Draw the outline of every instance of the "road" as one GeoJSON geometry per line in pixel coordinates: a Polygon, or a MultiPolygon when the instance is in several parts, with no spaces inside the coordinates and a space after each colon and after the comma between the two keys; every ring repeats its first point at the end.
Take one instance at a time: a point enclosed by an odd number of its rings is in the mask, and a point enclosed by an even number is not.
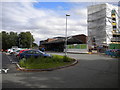
{"type": "MultiPolygon", "coordinates": [[[[67,55],[73,58],[75,58],[80,62],[74,66],[69,67],[52,71],[36,72],[25,72],[17,70],[16,67],[15,63],[11,63],[13,62],[11,61],[16,62],[16,59],[13,57],[3,54],[2,57],[2,62],[3,68],[9,68],[8,74],[2,73],[2,88],[118,88],[118,59],[103,56],[99,55],[91,54],[93,55],[85,54],[69,54],[67,55]]],[[[53,54],[57,54],[64,55],[64,53],[50,53],[53,54]]]]}

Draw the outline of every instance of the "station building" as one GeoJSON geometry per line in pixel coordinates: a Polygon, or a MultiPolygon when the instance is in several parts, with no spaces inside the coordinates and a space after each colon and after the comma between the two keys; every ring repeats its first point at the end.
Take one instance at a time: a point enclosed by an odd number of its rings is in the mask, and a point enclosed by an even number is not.
{"type": "MultiPolygon", "coordinates": [[[[52,51],[63,52],[65,48],[65,42],[66,38],[64,37],[56,37],[52,38],[48,38],[47,40],[44,40],[40,41],[40,45],[38,46],[43,47],[44,47],[46,51],[52,51]]],[[[83,34],[79,34],[81,35],[76,35],[67,37],[67,45],[80,44],[86,44],[87,42],[87,36],[83,34]]]]}

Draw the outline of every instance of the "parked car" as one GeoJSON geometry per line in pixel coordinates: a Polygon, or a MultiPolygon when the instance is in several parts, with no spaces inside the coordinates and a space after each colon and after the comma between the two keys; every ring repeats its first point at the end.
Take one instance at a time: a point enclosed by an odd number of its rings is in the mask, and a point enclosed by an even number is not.
{"type": "Polygon", "coordinates": [[[19,52],[22,50],[18,50],[13,54],[17,57],[19,54],[19,52]]]}
{"type": "Polygon", "coordinates": [[[13,49],[8,49],[7,53],[13,54],[11,53],[13,53],[13,49]]]}
{"type": "Polygon", "coordinates": [[[7,53],[14,54],[15,52],[15,50],[16,52],[18,48],[10,48],[12,49],[8,49],[7,52],[7,53]]]}
{"type": "Polygon", "coordinates": [[[8,50],[5,50],[5,52],[8,52],[8,50]]]}
{"type": "Polygon", "coordinates": [[[18,54],[15,56],[18,56],[19,57],[21,53],[24,53],[22,52],[27,51],[31,49],[22,49],[24,50],[20,50],[18,54]]]}
{"type": "Polygon", "coordinates": [[[39,50],[26,50],[28,51],[24,51],[23,53],[20,53],[20,59],[24,58],[35,57],[35,58],[40,57],[52,57],[52,55],[48,54],[46,54],[46,53],[39,50]]]}
{"type": "Polygon", "coordinates": [[[14,55],[17,51],[18,53],[18,50],[24,50],[21,48],[15,48],[13,52],[14,55]]]}

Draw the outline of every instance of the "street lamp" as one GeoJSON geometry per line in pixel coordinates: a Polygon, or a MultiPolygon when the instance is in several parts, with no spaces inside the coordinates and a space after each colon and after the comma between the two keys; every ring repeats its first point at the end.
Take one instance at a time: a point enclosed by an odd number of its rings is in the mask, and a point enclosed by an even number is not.
{"type": "Polygon", "coordinates": [[[31,50],[32,48],[32,34],[31,36],[31,50]]]}
{"type": "Polygon", "coordinates": [[[31,50],[32,48],[32,33],[34,32],[30,32],[31,36],[30,45],[31,50]]]}
{"type": "Polygon", "coordinates": [[[19,42],[18,40],[19,44],[18,47],[19,45],[19,49],[21,46],[20,45],[20,41],[21,39],[19,35],[19,42]]]}
{"type": "Polygon", "coordinates": [[[66,15],[66,25],[65,38],[66,38],[65,41],[65,56],[67,56],[67,16],[71,16],[67,14],[66,15]]]}

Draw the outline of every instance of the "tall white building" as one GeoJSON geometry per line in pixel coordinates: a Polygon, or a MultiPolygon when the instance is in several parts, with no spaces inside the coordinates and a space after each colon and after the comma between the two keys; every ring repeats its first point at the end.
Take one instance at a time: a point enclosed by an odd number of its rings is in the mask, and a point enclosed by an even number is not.
{"type": "MultiPolygon", "coordinates": [[[[98,45],[104,44],[109,45],[107,44],[111,43],[112,33],[112,26],[111,22],[112,22],[111,16],[111,12],[114,8],[118,14],[118,6],[114,6],[110,4],[106,3],[104,4],[102,4],[92,5],[88,7],[88,45],[93,45],[95,43],[98,45]]],[[[116,14],[116,21],[117,23],[118,24],[118,17],[116,14]]],[[[117,25],[117,27],[119,26],[117,25]]]]}
{"type": "Polygon", "coordinates": [[[118,25],[120,31],[120,0],[118,3],[118,10],[119,20],[118,25]]]}

